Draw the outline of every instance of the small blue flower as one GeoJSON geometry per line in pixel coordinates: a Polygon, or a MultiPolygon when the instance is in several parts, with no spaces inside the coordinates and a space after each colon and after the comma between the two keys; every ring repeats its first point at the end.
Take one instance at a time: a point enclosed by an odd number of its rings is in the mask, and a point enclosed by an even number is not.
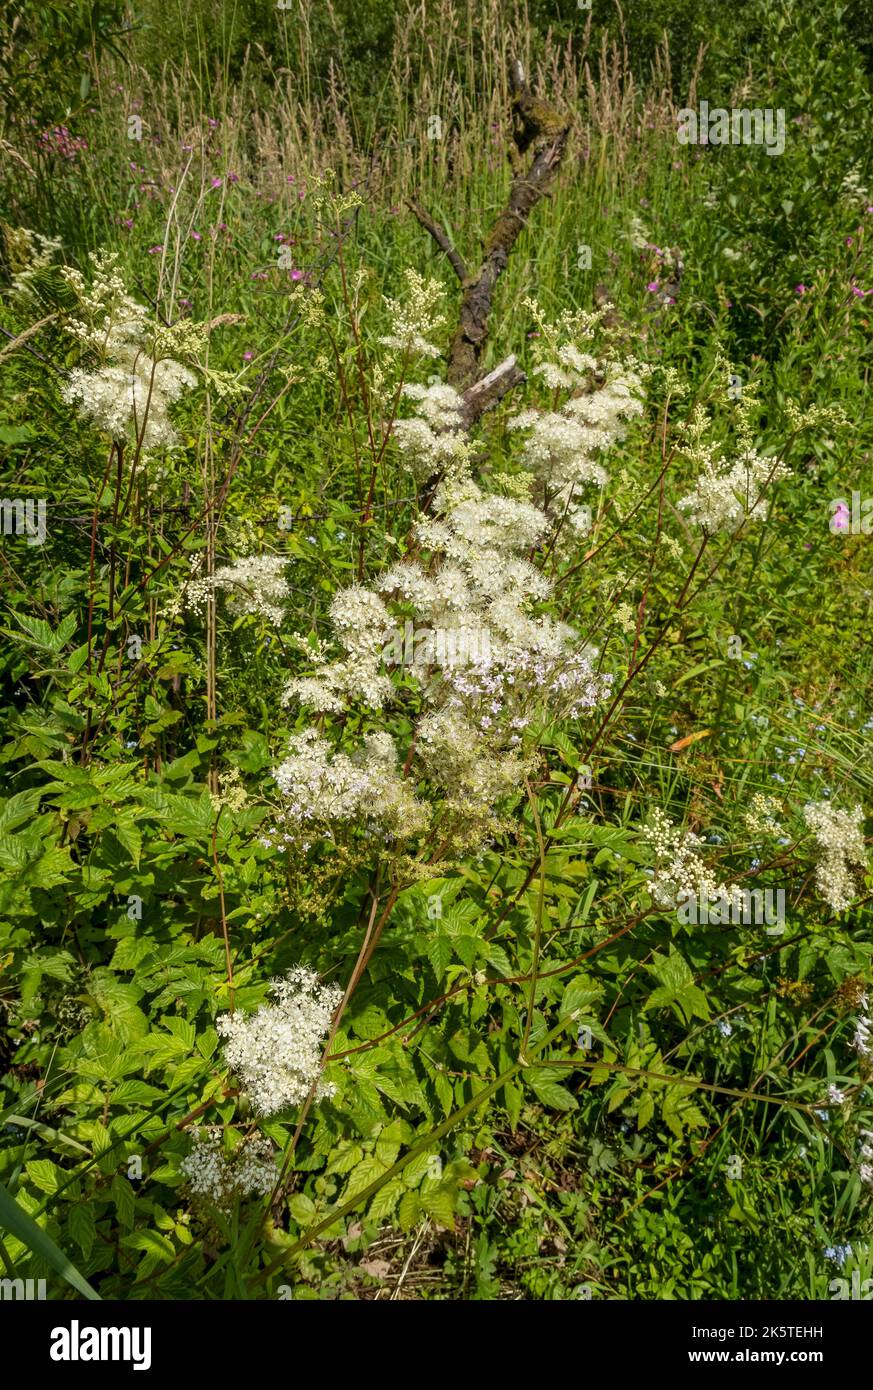
{"type": "Polygon", "coordinates": [[[851,1244],[847,1243],[843,1245],[829,1246],[824,1248],[823,1253],[825,1259],[835,1263],[842,1268],[848,1258],[852,1257],[853,1251],[851,1244]]]}

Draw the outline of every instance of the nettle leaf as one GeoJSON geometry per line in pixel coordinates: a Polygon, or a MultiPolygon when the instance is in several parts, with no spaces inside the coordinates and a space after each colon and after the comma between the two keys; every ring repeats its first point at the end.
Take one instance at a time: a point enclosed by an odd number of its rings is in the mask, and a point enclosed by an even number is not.
{"type": "Polygon", "coordinates": [[[83,1202],[78,1202],[69,1207],[67,1215],[70,1233],[73,1239],[79,1247],[85,1260],[89,1259],[96,1235],[96,1226],[94,1210],[90,1204],[83,1202]]]}
{"type": "Polygon", "coordinates": [[[399,1179],[394,1179],[377,1192],[371,1200],[368,1210],[368,1216],[372,1219],[378,1221],[384,1220],[391,1215],[401,1199],[406,1194],[403,1182],[399,1179]]]}
{"type": "Polygon", "coordinates": [[[428,958],[433,969],[437,984],[441,984],[454,952],[453,938],[442,932],[437,932],[428,939],[426,950],[428,958]]]}
{"type": "Polygon", "coordinates": [[[647,1011],[661,1007],[670,1007],[686,1023],[696,1016],[705,1020],[710,1018],[711,1012],[705,994],[694,984],[691,970],[684,958],[679,952],[673,949],[668,956],[656,956],[646,969],[661,982],[660,988],[653,991],[645,1002],[643,1008],[647,1011]]]}
{"type": "Polygon", "coordinates": [[[347,1201],[383,1176],[388,1170],[388,1166],[372,1154],[363,1158],[353,1171],[350,1176],[343,1195],[343,1202],[347,1201]]]}
{"type": "Polygon", "coordinates": [[[577,1100],[557,1079],[553,1070],[546,1068],[531,1068],[524,1072],[525,1079],[541,1103],[551,1108],[563,1111],[570,1111],[578,1108],[577,1100]]]}

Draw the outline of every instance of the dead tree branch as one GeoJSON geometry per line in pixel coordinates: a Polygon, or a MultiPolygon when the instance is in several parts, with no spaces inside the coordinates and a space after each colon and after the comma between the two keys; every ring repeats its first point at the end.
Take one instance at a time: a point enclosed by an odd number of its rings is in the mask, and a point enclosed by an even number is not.
{"type": "Polygon", "coordinates": [[[564,155],[571,123],[546,102],[532,95],[527,85],[520,62],[514,61],[509,72],[514,95],[512,105],[515,173],[506,205],[483,241],[483,260],[472,274],[444,231],[419,205],[409,200],[408,205],[452,264],[463,288],[457,329],[449,349],[447,381],[464,396],[467,428],[524,378],[513,356],[485,376],[480,375],[480,364],[486,340],[494,292],[515,243],[535,206],[544,197],[564,155]]]}
{"type": "Polygon", "coordinates": [[[421,225],[427,230],[449,261],[463,286],[468,277],[467,268],[462,258],[449,239],[444,229],[430,217],[424,209],[412,199],[406,198],[405,202],[421,225]]]}

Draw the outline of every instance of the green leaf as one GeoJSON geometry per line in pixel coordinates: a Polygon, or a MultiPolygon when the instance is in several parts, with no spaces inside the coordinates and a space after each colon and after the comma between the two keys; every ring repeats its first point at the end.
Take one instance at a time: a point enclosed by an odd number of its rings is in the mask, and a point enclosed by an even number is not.
{"type": "Polygon", "coordinates": [[[351,1174],[343,1196],[343,1201],[347,1201],[362,1191],[389,1171],[388,1166],[373,1156],[366,1156],[356,1167],[351,1174]]]}
{"type": "Polygon", "coordinates": [[[370,1203],[368,1214],[371,1219],[381,1221],[391,1215],[401,1198],[406,1195],[404,1185],[400,1179],[394,1179],[377,1192],[370,1203]]]}
{"type": "Polygon", "coordinates": [[[68,1217],[68,1223],[71,1236],[76,1242],[86,1260],[89,1258],[96,1234],[96,1225],[93,1207],[89,1203],[80,1202],[74,1204],[69,1208],[68,1217]]]}
{"type": "Polygon", "coordinates": [[[46,1194],[54,1194],[58,1189],[63,1178],[63,1172],[57,1164],[47,1159],[35,1159],[27,1162],[25,1166],[28,1176],[37,1188],[46,1194]]]}
{"type": "Polygon", "coordinates": [[[422,1208],[441,1226],[450,1230],[454,1229],[455,1211],[455,1196],[450,1187],[443,1187],[426,1196],[418,1195],[422,1208]]]}
{"type": "Polygon", "coordinates": [[[296,1193],[289,1198],[288,1207],[291,1217],[301,1225],[305,1225],[313,1219],[317,1210],[314,1201],[303,1193],[296,1193]]]}
{"type": "Polygon", "coordinates": [[[441,983],[453,954],[453,945],[452,938],[442,932],[438,932],[429,938],[426,949],[427,955],[434,972],[437,983],[441,983]]]}
{"type": "Polygon", "coordinates": [[[421,1203],[417,1192],[408,1190],[400,1201],[397,1219],[402,1230],[407,1231],[413,1228],[420,1220],[421,1212],[421,1203]]]}
{"type": "Polygon", "coordinates": [[[33,1253],[41,1257],[77,1291],[89,1300],[100,1301],[100,1296],[84,1278],[79,1271],[52,1239],[15,1200],[4,1185],[0,1182],[0,1228],[5,1229],[27,1246],[33,1253]]]}
{"type": "Polygon", "coordinates": [[[573,1095],[562,1085],[554,1079],[554,1073],[548,1068],[534,1068],[524,1072],[525,1078],[539,1100],[546,1106],[563,1111],[570,1111],[578,1108],[578,1103],[573,1095]]]}
{"type": "Polygon", "coordinates": [[[146,1229],[133,1232],[123,1237],[121,1243],[126,1248],[139,1250],[163,1263],[169,1263],[175,1258],[176,1252],[172,1242],[165,1236],[155,1231],[146,1229]]]}

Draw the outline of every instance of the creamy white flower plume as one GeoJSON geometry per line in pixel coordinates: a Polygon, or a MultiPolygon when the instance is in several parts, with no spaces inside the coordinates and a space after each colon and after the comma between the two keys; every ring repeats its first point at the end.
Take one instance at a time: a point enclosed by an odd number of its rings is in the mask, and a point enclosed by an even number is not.
{"type": "Polygon", "coordinates": [[[322,1099],[334,1094],[335,1087],[319,1079],[323,1041],[329,1029],[332,1017],[342,997],[342,991],[337,987],[320,984],[314,972],[303,966],[290,970],[286,977],[273,982],[271,989],[276,1004],[263,1004],[252,1014],[235,1013],[220,1016],[216,1022],[217,1031],[225,1040],[225,1059],[228,1066],[238,1077],[258,1114],[269,1115],[304,1102],[316,1081],[316,1099],[322,1099]]]}
{"type": "Polygon", "coordinates": [[[256,1134],[247,1139],[229,1156],[225,1153],[219,1127],[210,1127],[204,1136],[196,1138],[190,1153],[181,1161],[180,1168],[192,1197],[209,1200],[224,1213],[232,1209],[234,1198],[268,1194],[273,1188],[278,1175],[274,1155],[274,1146],[266,1137],[256,1134]]]}
{"type": "Polygon", "coordinates": [[[827,801],[809,804],[803,809],[806,825],[815,833],[818,855],[816,870],[816,884],[818,893],[834,912],[840,912],[849,907],[857,892],[850,866],[866,867],[866,853],[862,828],[864,816],[860,804],[850,812],[838,808],[827,801]]]}

